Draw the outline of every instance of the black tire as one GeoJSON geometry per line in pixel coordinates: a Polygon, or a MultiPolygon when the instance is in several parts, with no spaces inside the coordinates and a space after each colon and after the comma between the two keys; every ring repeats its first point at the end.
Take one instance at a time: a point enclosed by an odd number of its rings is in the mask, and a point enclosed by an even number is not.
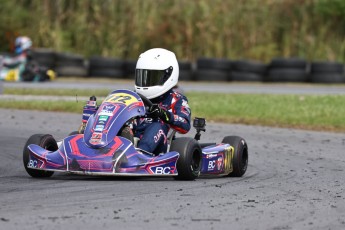
{"type": "Polygon", "coordinates": [[[56,67],[56,69],[55,69],[59,76],[74,76],[83,77],[87,76],[87,72],[88,72],[86,67],[82,66],[58,66],[60,67],[56,67]]]}
{"type": "Polygon", "coordinates": [[[181,138],[177,138],[173,141],[169,151],[175,151],[180,154],[179,158],[177,162],[177,166],[178,176],[174,177],[175,179],[180,180],[195,180],[199,176],[201,168],[202,152],[201,148],[199,144],[195,139],[187,137],[183,137],[181,138]]]}
{"type": "Polygon", "coordinates": [[[220,70],[227,71],[231,69],[231,61],[227,59],[209,58],[201,58],[197,59],[197,69],[205,69],[220,70]]]}
{"type": "Polygon", "coordinates": [[[87,76],[88,71],[84,58],[80,55],[73,54],[67,53],[57,53],[56,56],[56,67],[55,69],[59,76],[78,76],[83,77],[87,76]]]}
{"type": "Polygon", "coordinates": [[[231,80],[234,81],[252,81],[261,82],[263,79],[262,75],[256,73],[242,72],[233,71],[232,73],[231,71],[231,80]]]}
{"type": "Polygon", "coordinates": [[[281,68],[282,69],[270,69],[268,73],[267,80],[273,82],[306,82],[307,80],[307,74],[305,70],[299,69],[288,69],[290,68],[285,69],[281,68]]]}
{"type": "Polygon", "coordinates": [[[84,66],[85,61],[83,57],[83,56],[75,54],[67,53],[57,53],[56,56],[56,66],[84,66]]]}
{"type": "Polygon", "coordinates": [[[119,59],[106,57],[96,56],[92,56],[89,60],[89,64],[90,68],[103,69],[101,68],[119,69],[123,69],[125,65],[125,63],[124,61],[119,59]]]}
{"type": "Polygon", "coordinates": [[[228,72],[219,70],[203,69],[198,69],[196,72],[196,80],[199,81],[213,81],[211,82],[218,81],[228,81],[230,77],[228,72]]]}
{"type": "Polygon", "coordinates": [[[192,69],[192,65],[190,61],[183,61],[182,60],[178,61],[178,63],[180,72],[182,70],[191,71],[192,69]]]}
{"type": "Polygon", "coordinates": [[[137,61],[135,60],[126,60],[125,63],[125,74],[126,78],[133,79],[134,79],[135,75],[136,65],[137,61]]]}
{"type": "Polygon", "coordinates": [[[234,149],[234,154],[232,163],[233,169],[233,171],[227,176],[234,177],[239,177],[243,176],[247,169],[248,163],[248,147],[246,141],[242,138],[238,136],[227,136],[223,138],[222,143],[226,143],[231,145],[234,149]]]}
{"type": "Polygon", "coordinates": [[[188,61],[178,61],[179,67],[179,80],[184,81],[192,81],[193,79],[192,63],[188,61]]]}
{"type": "Polygon", "coordinates": [[[29,162],[29,158],[30,150],[28,149],[28,145],[33,144],[39,145],[40,146],[50,151],[56,151],[58,148],[56,141],[51,135],[47,134],[34,134],[29,138],[24,147],[23,154],[23,162],[26,172],[31,176],[37,178],[41,178],[50,177],[52,176],[54,172],[52,171],[37,170],[29,168],[27,166],[29,162]]]}
{"type": "Polygon", "coordinates": [[[267,69],[267,65],[256,61],[238,60],[240,61],[237,61],[233,62],[232,66],[232,70],[233,70],[236,72],[255,73],[261,75],[265,73],[267,69]]]}
{"type": "Polygon", "coordinates": [[[31,51],[31,56],[33,60],[37,61],[39,65],[44,66],[48,68],[53,69],[55,68],[56,56],[54,51],[49,49],[40,48],[36,48],[31,51]]]}
{"type": "Polygon", "coordinates": [[[271,60],[270,67],[273,68],[288,68],[299,69],[303,69],[305,70],[307,66],[307,64],[306,60],[299,58],[274,58],[271,60]]]}
{"type": "MultiPolygon", "coordinates": [[[[39,75],[39,64],[35,61],[31,59],[31,60],[26,63],[24,69],[24,71],[22,73],[22,80],[27,82],[36,80],[36,76],[39,75]]],[[[40,80],[39,78],[38,80],[40,80]]]]}
{"type": "Polygon", "coordinates": [[[334,73],[343,74],[344,72],[344,67],[341,63],[333,62],[312,62],[310,68],[310,72],[313,73],[334,73]]]}
{"type": "Polygon", "coordinates": [[[312,73],[310,76],[310,81],[314,83],[345,83],[345,77],[343,74],[331,73],[312,73]]]}
{"type": "Polygon", "coordinates": [[[124,71],[122,69],[118,69],[102,68],[104,69],[100,68],[101,69],[90,68],[89,72],[89,76],[98,77],[116,78],[124,78],[125,76],[124,71]]]}
{"type": "Polygon", "coordinates": [[[184,81],[192,81],[193,79],[193,73],[190,69],[190,71],[184,70],[180,70],[179,73],[179,80],[184,81]]]}
{"type": "Polygon", "coordinates": [[[89,76],[99,77],[118,78],[124,78],[127,74],[125,70],[125,62],[122,60],[114,58],[95,56],[94,56],[90,58],[89,63],[89,76]]]}

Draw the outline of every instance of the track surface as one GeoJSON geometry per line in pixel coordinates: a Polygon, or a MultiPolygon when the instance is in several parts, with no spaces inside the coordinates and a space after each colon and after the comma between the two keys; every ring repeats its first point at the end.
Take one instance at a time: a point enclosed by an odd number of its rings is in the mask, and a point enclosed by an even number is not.
{"type": "Polygon", "coordinates": [[[55,174],[50,179],[33,179],[27,175],[22,164],[22,149],[28,137],[35,133],[51,133],[57,138],[61,138],[78,127],[81,116],[73,114],[0,109],[0,147],[0,229],[111,229],[260,229],[345,229],[345,156],[345,134],[340,134],[238,125],[220,124],[208,124],[206,133],[202,137],[202,141],[219,141],[226,135],[234,134],[244,137],[248,142],[250,154],[248,171],[243,178],[217,178],[213,179],[201,178],[191,182],[182,182],[167,178],[116,178],[88,177],[60,174],[55,174]]]}

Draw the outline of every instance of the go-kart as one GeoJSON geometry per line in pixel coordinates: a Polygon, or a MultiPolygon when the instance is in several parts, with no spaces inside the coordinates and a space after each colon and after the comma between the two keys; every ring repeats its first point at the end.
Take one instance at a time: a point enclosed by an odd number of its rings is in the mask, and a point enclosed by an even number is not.
{"type": "Polygon", "coordinates": [[[237,136],[226,136],[220,144],[212,143],[199,143],[201,131],[205,131],[206,120],[202,118],[194,118],[193,125],[196,129],[196,134],[194,138],[188,137],[176,137],[176,131],[172,131],[168,137],[168,151],[157,155],[146,152],[136,147],[136,141],[128,131],[130,122],[139,117],[145,116],[147,107],[152,105],[151,101],[145,97],[129,90],[116,90],[109,94],[98,108],[96,113],[90,116],[83,132],[71,135],[58,142],[50,134],[36,134],[31,136],[25,145],[23,152],[23,163],[28,174],[33,177],[51,177],[55,171],[89,175],[112,176],[172,176],[176,179],[185,180],[194,180],[200,175],[213,175],[241,177],[246,172],[248,161],[248,148],[245,140],[237,136]]]}

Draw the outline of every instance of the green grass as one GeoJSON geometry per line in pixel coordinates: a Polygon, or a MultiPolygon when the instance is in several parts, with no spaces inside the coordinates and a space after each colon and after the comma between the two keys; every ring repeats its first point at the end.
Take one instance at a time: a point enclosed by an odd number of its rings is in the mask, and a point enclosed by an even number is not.
{"type": "Polygon", "coordinates": [[[21,101],[5,100],[0,104],[0,108],[13,109],[34,110],[46,111],[67,112],[78,113],[82,114],[83,106],[85,105],[83,101],[75,102],[77,101],[38,101],[34,100],[28,101],[21,101]]]}
{"type": "Polygon", "coordinates": [[[20,88],[5,88],[3,93],[5,94],[18,95],[53,95],[74,96],[88,96],[95,95],[101,97],[101,96],[105,97],[109,94],[111,90],[103,89],[87,89],[89,90],[81,89],[40,89],[20,88]]]}
{"type": "MultiPolygon", "coordinates": [[[[322,95],[318,96],[306,95],[302,96],[298,95],[279,95],[257,94],[227,94],[205,93],[192,92],[187,94],[193,117],[205,117],[208,121],[260,125],[318,130],[339,131],[337,132],[345,131],[345,108],[344,103],[345,99],[345,95],[322,95]]],[[[74,101],[17,101],[3,100],[0,104],[0,108],[27,109],[49,111],[60,111],[78,113],[82,114],[83,101],[78,102],[74,101]]],[[[51,95],[71,95],[90,96],[90,92],[85,90],[75,91],[71,94],[71,90],[59,90],[59,94],[54,90],[38,93],[41,90],[33,91],[30,92],[40,95],[44,93],[51,95]]],[[[101,90],[93,93],[98,97],[107,95],[108,91],[101,90]]]]}
{"type": "Polygon", "coordinates": [[[340,96],[326,95],[317,96],[281,95],[277,95],[257,94],[253,95],[237,94],[209,94],[193,93],[188,95],[191,107],[195,116],[200,116],[208,118],[210,120],[233,123],[254,124],[284,127],[290,127],[308,129],[338,131],[345,131],[345,108],[344,104],[345,98],[344,94],[340,96]]]}

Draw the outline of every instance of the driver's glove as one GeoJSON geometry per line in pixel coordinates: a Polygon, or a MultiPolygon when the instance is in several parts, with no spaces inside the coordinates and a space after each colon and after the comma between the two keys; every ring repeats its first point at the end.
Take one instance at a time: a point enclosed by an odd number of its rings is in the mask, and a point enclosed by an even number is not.
{"type": "Polygon", "coordinates": [[[170,123],[171,121],[170,112],[161,107],[157,104],[153,104],[149,109],[149,116],[153,118],[159,118],[166,123],[170,123]]]}

